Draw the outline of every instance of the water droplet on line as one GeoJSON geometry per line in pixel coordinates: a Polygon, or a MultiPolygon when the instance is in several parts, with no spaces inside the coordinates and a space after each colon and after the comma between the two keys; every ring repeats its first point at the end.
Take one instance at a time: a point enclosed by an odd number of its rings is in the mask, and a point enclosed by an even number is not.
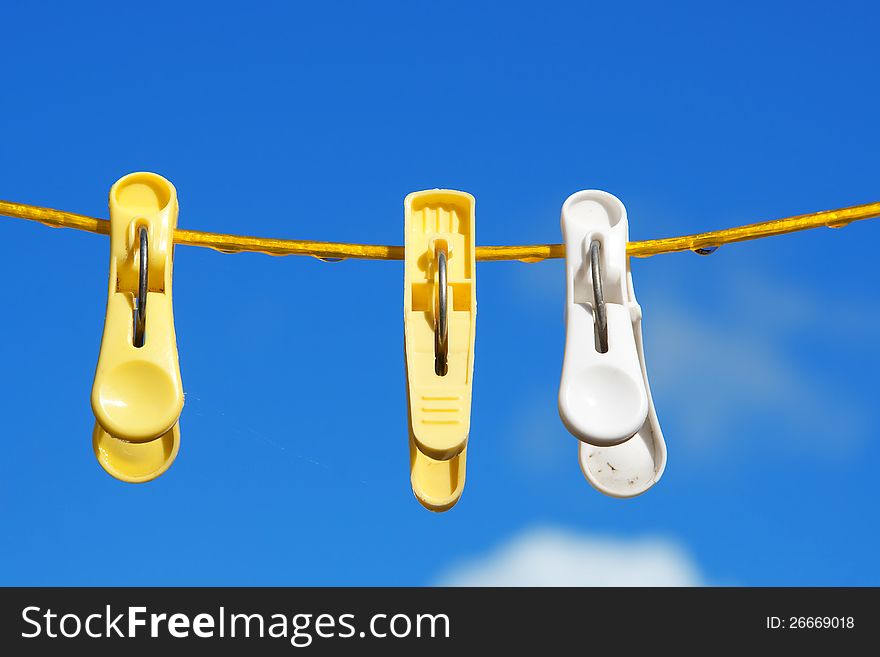
{"type": "Polygon", "coordinates": [[[708,256],[714,254],[718,250],[719,246],[710,246],[706,247],[695,248],[691,250],[698,255],[704,256],[708,256]]]}

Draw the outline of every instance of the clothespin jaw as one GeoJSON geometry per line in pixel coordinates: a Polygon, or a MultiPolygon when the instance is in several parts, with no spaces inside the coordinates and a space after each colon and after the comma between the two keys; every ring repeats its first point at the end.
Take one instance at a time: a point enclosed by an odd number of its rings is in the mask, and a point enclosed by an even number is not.
{"type": "Polygon", "coordinates": [[[184,402],[174,326],[172,295],[173,237],[178,215],[177,192],[169,181],[157,174],[140,172],[127,175],[114,184],[109,194],[111,251],[107,309],[101,346],[91,398],[97,425],[92,439],[98,459],[111,474],[127,481],[142,481],[145,473],[156,476],[170,465],[179,444],[178,421],[184,402]],[[128,442],[124,448],[111,441],[128,442]]]}
{"type": "Polygon", "coordinates": [[[619,497],[638,495],[655,483],[665,467],[666,451],[647,381],[641,334],[641,309],[635,298],[626,249],[628,230],[626,210],[620,200],[607,192],[587,190],[572,194],[563,204],[561,221],[566,249],[566,342],[559,396],[560,417],[567,428],[580,442],[581,467],[590,483],[604,493],[619,497]]]}
{"type": "Polygon", "coordinates": [[[165,472],[176,458],[180,444],[179,422],[160,437],[148,442],[138,443],[124,441],[108,434],[96,421],[93,431],[92,443],[94,452],[102,468],[113,477],[127,483],[143,483],[153,480],[165,472]]]}
{"type": "Polygon", "coordinates": [[[436,512],[444,512],[453,507],[461,497],[465,483],[467,450],[467,446],[457,455],[447,460],[438,460],[422,454],[410,433],[410,458],[411,484],[415,497],[426,509],[436,512]]]}
{"type": "MultiPolygon", "coordinates": [[[[592,486],[601,492],[612,497],[625,498],[637,496],[645,492],[660,480],[666,467],[667,449],[655,410],[646,372],[643,368],[645,389],[648,397],[648,415],[645,423],[633,437],[624,443],[611,447],[602,447],[583,442],[579,442],[579,463],[584,476],[592,486]]],[[[640,360],[644,369],[644,355],[641,326],[641,311],[635,300],[631,275],[628,271],[628,291],[632,306],[639,311],[633,313],[633,325],[640,360]]]]}
{"type": "Polygon", "coordinates": [[[414,492],[421,503],[431,510],[440,511],[450,508],[460,496],[464,484],[465,454],[470,424],[476,316],[475,199],[470,194],[451,190],[431,190],[409,194],[405,200],[405,285],[404,316],[411,454],[411,478],[414,492]]]}

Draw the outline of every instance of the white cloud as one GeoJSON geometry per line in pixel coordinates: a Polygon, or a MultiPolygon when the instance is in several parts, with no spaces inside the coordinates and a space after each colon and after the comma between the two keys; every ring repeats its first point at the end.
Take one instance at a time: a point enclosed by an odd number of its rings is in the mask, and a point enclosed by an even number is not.
{"type": "Polygon", "coordinates": [[[787,347],[788,330],[777,323],[770,331],[748,326],[751,318],[763,316],[743,307],[740,319],[732,319],[723,327],[709,324],[696,313],[668,303],[661,308],[654,308],[645,328],[647,362],[661,423],[667,418],[675,421],[679,434],[691,447],[716,449],[734,436],[738,445],[750,437],[760,442],[769,437],[818,445],[833,437],[839,456],[860,443],[870,430],[873,420],[871,412],[853,402],[830,381],[825,378],[823,369],[811,366],[787,347]]]}
{"type": "Polygon", "coordinates": [[[446,586],[700,586],[704,581],[698,566],[685,550],[675,541],[659,538],[628,540],[588,535],[552,528],[537,528],[522,533],[489,554],[451,567],[440,576],[438,584],[446,586]]]}

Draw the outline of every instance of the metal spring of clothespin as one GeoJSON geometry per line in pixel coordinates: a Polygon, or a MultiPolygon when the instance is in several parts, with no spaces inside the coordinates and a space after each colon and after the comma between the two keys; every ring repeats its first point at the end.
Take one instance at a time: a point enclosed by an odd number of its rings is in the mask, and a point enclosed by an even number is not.
{"type": "Polygon", "coordinates": [[[148,230],[142,225],[139,229],[139,263],[138,290],[134,313],[133,346],[140,348],[144,345],[146,322],[146,310],[149,274],[149,261],[148,230]]]}
{"type": "Polygon", "coordinates": [[[439,376],[446,376],[448,369],[448,293],[447,270],[447,252],[445,246],[439,246],[436,251],[437,289],[436,297],[437,301],[434,317],[435,352],[435,373],[439,376]]]}
{"type": "Polygon", "coordinates": [[[596,338],[596,348],[599,353],[608,353],[608,338],[607,309],[604,298],[603,283],[603,275],[600,256],[601,243],[594,239],[590,245],[590,253],[591,273],[594,302],[594,319],[596,338]]]}

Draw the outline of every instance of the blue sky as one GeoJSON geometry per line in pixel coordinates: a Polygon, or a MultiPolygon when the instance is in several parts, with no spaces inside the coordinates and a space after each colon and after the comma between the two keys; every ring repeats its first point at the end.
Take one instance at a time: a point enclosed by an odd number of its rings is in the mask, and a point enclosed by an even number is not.
{"type": "MultiPolygon", "coordinates": [[[[467,485],[459,506],[440,516],[421,509],[409,488],[400,264],[227,254],[180,246],[175,255],[175,315],[186,401],[180,457],[164,477],[144,486],[123,485],[103,473],[92,455],[89,396],[103,326],[108,239],[4,218],[0,222],[4,320],[0,325],[6,465],[0,478],[0,584],[176,584],[393,585],[513,581],[552,562],[566,564],[573,582],[587,582],[603,558],[624,574],[638,560],[643,583],[665,582],[657,573],[682,572],[679,583],[779,585],[878,585],[875,466],[880,460],[875,373],[880,365],[875,265],[869,255],[880,221],[721,248],[712,258],[677,253],[633,262],[653,395],[670,452],[661,484],[636,500],[611,500],[591,489],[578,470],[575,441],[562,426],[555,407],[563,349],[563,262],[479,264],[476,364],[467,485]]],[[[129,171],[150,170],[168,177],[179,189],[180,227],[305,239],[402,243],[404,195],[435,186],[463,189],[477,198],[477,240],[482,244],[558,242],[560,204],[577,189],[604,188],[626,203],[632,239],[656,238],[877,200],[877,5],[870,3],[335,3],[154,3],[150,5],[23,3],[0,10],[5,29],[0,70],[0,198],[106,217],[110,184],[129,171]]]]}

